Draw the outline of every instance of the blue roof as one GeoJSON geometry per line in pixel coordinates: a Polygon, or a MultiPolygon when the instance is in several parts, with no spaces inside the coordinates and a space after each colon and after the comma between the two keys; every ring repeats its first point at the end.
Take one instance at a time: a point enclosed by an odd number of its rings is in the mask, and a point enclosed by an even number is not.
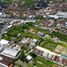
{"type": "Polygon", "coordinates": [[[61,53],[61,57],[64,59],[67,59],[67,56],[62,54],[61,53]]]}

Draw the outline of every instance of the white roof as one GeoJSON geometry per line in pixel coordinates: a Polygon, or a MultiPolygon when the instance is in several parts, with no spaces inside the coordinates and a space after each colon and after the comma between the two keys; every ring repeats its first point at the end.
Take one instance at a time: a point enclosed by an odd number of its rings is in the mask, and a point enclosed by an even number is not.
{"type": "Polygon", "coordinates": [[[26,58],[29,60],[33,59],[32,58],[29,54],[26,58]]]}
{"type": "Polygon", "coordinates": [[[37,42],[37,39],[34,39],[31,41],[36,42],[37,42]]]}
{"type": "Polygon", "coordinates": [[[0,15],[4,14],[0,12],[0,15]]]}
{"type": "Polygon", "coordinates": [[[49,17],[57,19],[60,18],[56,15],[49,15],[49,17]]]}
{"type": "Polygon", "coordinates": [[[0,39],[0,44],[8,44],[10,42],[8,40],[2,39],[1,41],[0,39]]]}
{"type": "Polygon", "coordinates": [[[43,48],[39,46],[36,47],[36,48],[45,52],[46,53],[48,53],[54,55],[58,55],[58,56],[60,55],[53,52],[50,51],[50,50],[43,48]]]}
{"type": "Polygon", "coordinates": [[[61,18],[67,18],[67,12],[64,12],[58,11],[55,15],[61,18]]]}
{"type": "Polygon", "coordinates": [[[0,46],[0,51],[4,49],[4,47],[2,46],[0,46]]]}
{"type": "Polygon", "coordinates": [[[63,15],[67,16],[67,12],[63,12],[59,11],[58,10],[57,15],[63,15]]]}
{"type": "Polygon", "coordinates": [[[11,28],[13,26],[11,25],[10,25],[6,28],[11,28]]]}
{"type": "Polygon", "coordinates": [[[9,48],[5,48],[2,52],[1,54],[9,57],[14,58],[16,57],[19,51],[9,48]]]}
{"type": "Polygon", "coordinates": [[[28,42],[30,38],[23,38],[21,41],[21,43],[27,43],[28,42]]]}
{"type": "Polygon", "coordinates": [[[67,25],[67,22],[64,23],[67,25]]]}

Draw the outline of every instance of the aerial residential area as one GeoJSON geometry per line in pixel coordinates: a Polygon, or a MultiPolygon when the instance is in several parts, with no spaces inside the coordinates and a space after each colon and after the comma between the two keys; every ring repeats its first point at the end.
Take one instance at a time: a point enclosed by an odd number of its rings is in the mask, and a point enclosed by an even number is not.
{"type": "Polygon", "coordinates": [[[67,0],[0,0],[0,67],[67,67],[67,0]]]}

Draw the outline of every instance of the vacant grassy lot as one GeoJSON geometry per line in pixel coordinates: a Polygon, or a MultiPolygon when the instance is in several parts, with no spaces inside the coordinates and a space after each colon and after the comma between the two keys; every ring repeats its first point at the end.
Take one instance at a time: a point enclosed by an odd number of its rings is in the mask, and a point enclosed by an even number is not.
{"type": "MultiPolygon", "coordinates": [[[[32,23],[28,23],[26,24],[22,25],[24,24],[14,26],[9,29],[7,33],[3,36],[4,39],[11,40],[12,36],[13,37],[15,38],[17,42],[21,40],[23,35],[23,37],[29,37],[37,39],[40,39],[40,36],[33,34],[27,31],[33,27],[32,23]],[[18,36],[19,32],[21,36],[18,37],[18,36]],[[25,32],[25,30],[26,30],[26,31],[25,32]]],[[[35,29],[38,31],[39,31],[37,28],[35,29]]],[[[34,28],[35,28],[35,27],[34,26],[34,28]]]]}
{"type": "Polygon", "coordinates": [[[45,59],[39,56],[37,56],[34,60],[33,64],[31,63],[32,64],[28,63],[28,66],[30,67],[34,67],[32,66],[41,67],[57,67],[57,64],[56,64],[45,59]]]}
{"type": "Polygon", "coordinates": [[[7,33],[3,36],[4,39],[11,40],[13,36],[16,40],[16,42],[20,41],[22,38],[22,35],[24,37],[28,37],[38,39],[42,38],[38,35],[36,35],[38,31],[39,32],[43,32],[44,34],[49,32],[47,30],[43,30],[35,27],[32,22],[29,23],[27,23],[23,25],[24,24],[14,26],[9,29],[7,33]],[[30,32],[27,32],[31,29],[34,29],[35,33],[34,34],[30,32]],[[21,36],[19,37],[16,35],[20,34],[21,36]]]}
{"type": "Polygon", "coordinates": [[[40,44],[41,47],[46,48],[52,51],[56,48],[57,45],[60,45],[64,47],[67,47],[67,44],[60,43],[52,41],[51,39],[45,38],[44,41],[43,40],[40,44]]]}
{"type": "Polygon", "coordinates": [[[52,32],[51,35],[56,37],[60,38],[60,40],[67,42],[67,35],[64,34],[60,32],[52,32]]]}

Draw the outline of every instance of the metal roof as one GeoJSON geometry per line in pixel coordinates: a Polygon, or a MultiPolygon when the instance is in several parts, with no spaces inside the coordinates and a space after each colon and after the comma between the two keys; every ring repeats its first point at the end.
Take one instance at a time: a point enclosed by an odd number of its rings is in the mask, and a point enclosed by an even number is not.
{"type": "Polygon", "coordinates": [[[6,56],[9,57],[14,58],[18,55],[19,51],[14,49],[9,48],[5,48],[2,52],[1,54],[6,56]]]}

